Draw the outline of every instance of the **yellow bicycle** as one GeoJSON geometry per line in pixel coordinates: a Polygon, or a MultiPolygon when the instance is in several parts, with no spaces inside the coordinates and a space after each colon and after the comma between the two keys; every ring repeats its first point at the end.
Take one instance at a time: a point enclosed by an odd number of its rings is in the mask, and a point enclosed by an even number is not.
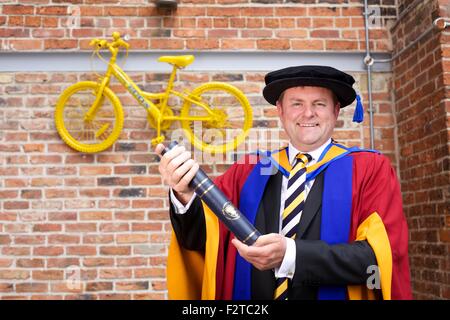
{"type": "Polygon", "coordinates": [[[99,51],[103,49],[109,49],[111,55],[106,72],[97,82],[91,81],[81,81],[69,87],[61,94],[56,105],[55,116],[56,129],[65,143],[74,149],[83,152],[91,153],[103,151],[112,145],[118,138],[123,127],[124,117],[122,106],[120,100],[110,87],[111,76],[115,77],[146,110],[148,122],[156,131],[157,137],[151,140],[153,145],[162,142],[166,138],[160,132],[169,128],[173,121],[179,120],[184,131],[190,142],[197,148],[210,153],[223,153],[237,148],[245,139],[252,125],[252,109],[245,95],[236,87],[226,83],[218,82],[209,82],[201,85],[191,91],[186,90],[180,92],[173,89],[177,70],[186,67],[194,61],[194,55],[170,56],[162,56],[157,60],[174,65],[164,93],[152,93],[141,90],[125,72],[115,63],[120,47],[128,50],[129,44],[122,38],[118,32],[113,32],[113,42],[102,39],[94,39],[90,43],[94,48],[96,54],[101,58],[99,51]],[[175,95],[182,105],[179,115],[175,115],[169,102],[175,95]]]}

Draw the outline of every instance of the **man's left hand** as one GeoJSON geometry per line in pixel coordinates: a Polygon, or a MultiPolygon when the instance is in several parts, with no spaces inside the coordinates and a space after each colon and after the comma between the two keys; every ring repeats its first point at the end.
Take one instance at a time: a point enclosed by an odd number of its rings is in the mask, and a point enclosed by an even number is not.
{"type": "Polygon", "coordinates": [[[253,266],[262,271],[280,267],[284,257],[286,249],[286,238],[280,234],[273,233],[260,236],[255,243],[251,246],[246,245],[237,239],[236,238],[232,240],[233,245],[236,247],[240,255],[247,261],[253,265],[253,266]]]}

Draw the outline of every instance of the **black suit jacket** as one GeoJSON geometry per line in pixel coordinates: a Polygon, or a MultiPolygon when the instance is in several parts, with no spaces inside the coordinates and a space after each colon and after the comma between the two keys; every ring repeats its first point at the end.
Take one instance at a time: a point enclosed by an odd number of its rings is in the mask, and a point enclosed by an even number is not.
{"type": "MultiPolygon", "coordinates": [[[[298,228],[296,240],[296,264],[295,273],[289,287],[289,299],[317,299],[319,285],[335,285],[364,284],[371,274],[366,273],[368,266],[377,264],[374,252],[366,241],[357,241],[347,244],[329,245],[320,239],[321,211],[324,173],[320,173],[316,178],[312,188],[309,192],[298,228]]],[[[197,197],[185,215],[176,214],[171,204],[170,215],[173,227],[178,240],[185,249],[196,250],[204,250],[206,235],[206,229],[201,202],[197,197]]],[[[282,174],[279,172],[269,178],[255,221],[255,226],[262,234],[279,233],[279,220],[282,174]]],[[[275,278],[273,270],[261,271],[252,267],[252,299],[272,299],[275,288],[275,278]]]]}

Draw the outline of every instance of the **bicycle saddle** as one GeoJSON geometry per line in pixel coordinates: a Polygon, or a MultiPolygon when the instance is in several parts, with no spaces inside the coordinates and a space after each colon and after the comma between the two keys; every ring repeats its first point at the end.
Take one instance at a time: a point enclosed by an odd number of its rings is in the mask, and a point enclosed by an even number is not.
{"type": "Polygon", "coordinates": [[[192,55],[182,55],[180,56],[162,56],[158,58],[159,63],[160,62],[166,62],[174,65],[180,68],[184,68],[185,67],[193,62],[195,57],[192,55]]]}

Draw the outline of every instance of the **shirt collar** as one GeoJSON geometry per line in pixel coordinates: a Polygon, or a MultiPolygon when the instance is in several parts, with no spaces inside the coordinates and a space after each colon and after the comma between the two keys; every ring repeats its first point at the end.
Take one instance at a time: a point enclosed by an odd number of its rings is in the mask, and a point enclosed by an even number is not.
{"type": "MultiPolygon", "coordinates": [[[[312,160],[308,162],[310,163],[309,164],[315,163],[324,150],[331,142],[331,138],[318,148],[314,150],[307,152],[312,158],[312,160]]],[[[289,148],[288,146],[289,154],[288,153],[290,165],[294,165],[295,158],[299,152],[303,153],[305,153],[300,150],[296,149],[292,144],[293,143],[289,142],[289,148]]]]}

